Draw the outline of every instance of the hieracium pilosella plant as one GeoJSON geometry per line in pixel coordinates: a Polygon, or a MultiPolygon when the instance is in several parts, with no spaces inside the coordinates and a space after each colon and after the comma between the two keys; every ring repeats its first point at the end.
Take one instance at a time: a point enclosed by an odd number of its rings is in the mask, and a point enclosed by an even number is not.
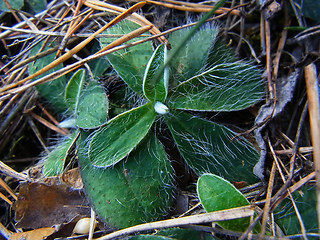
{"type": "MultiPolygon", "coordinates": [[[[88,75],[85,69],[78,70],[66,84],[62,102],[68,107],[69,120],[75,128],[74,133],[49,154],[44,165],[45,175],[54,175],[63,171],[64,162],[55,159],[65,159],[69,148],[80,134],[76,144],[81,175],[87,195],[93,207],[101,219],[114,227],[121,228],[158,219],[167,214],[173,201],[174,193],[174,172],[163,145],[159,140],[159,136],[164,128],[168,129],[171,135],[168,141],[173,141],[188,167],[200,176],[204,173],[212,173],[230,181],[245,181],[252,184],[257,180],[252,171],[259,158],[259,154],[249,142],[225,126],[200,117],[198,112],[225,112],[241,110],[247,108],[261,100],[264,94],[264,86],[259,69],[249,62],[238,59],[226,44],[217,40],[218,28],[208,24],[198,30],[176,55],[172,56],[172,50],[161,44],[154,48],[152,42],[147,42],[109,54],[106,59],[101,59],[91,68],[94,76],[99,76],[95,71],[104,72],[96,66],[103,66],[110,75],[110,69],[124,81],[123,87],[110,100],[99,82],[88,75]]],[[[106,31],[109,34],[126,34],[137,28],[136,24],[129,21],[123,21],[106,31]]],[[[184,29],[172,33],[168,38],[173,50],[179,46],[180,40],[186,36],[191,29],[184,29]]],[[[102,38],[99,43],[102,48],[115,39],[109,38],[102,38]]]]}

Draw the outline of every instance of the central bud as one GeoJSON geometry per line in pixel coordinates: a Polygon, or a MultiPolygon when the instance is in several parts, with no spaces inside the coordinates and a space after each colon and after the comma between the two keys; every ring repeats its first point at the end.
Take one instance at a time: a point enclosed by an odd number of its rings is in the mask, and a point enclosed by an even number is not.
{"type": "Polygon", "coordinates": [[[155,111],[159,114],[167,114],[169,112],[169,108],[164,104],[160,102],[156,102],[154,106],[155,111]]]}

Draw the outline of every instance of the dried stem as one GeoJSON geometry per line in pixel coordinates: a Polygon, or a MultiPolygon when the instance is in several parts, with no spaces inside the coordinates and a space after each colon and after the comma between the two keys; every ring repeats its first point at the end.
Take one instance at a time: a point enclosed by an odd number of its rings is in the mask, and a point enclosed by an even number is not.
{"type": "Polygon", "coordinates": [[[192,224],[197,224],[214,222],[234,219],[252,216],[254,212],[251,206],[245,206],[247,207],[242,207],[225,210],[208,213],[179,218],[142,224],[117,231],[97,239],[98,240],[105,240],[119,238],[119,237],[139,232],[151,230],[156,229],[162,229],[180,226],[184,226],[192,224]]]}
{"type": "Polygon", "coordinates": [[[319,113],[320,115],[319,108],[319,84],[317,78],[316,69],[315,65],[312,63],[305,67],[305,77],[306,83],[307,93],[309,104],[309,110],[310,126],[311,138],[313,149],[313,156],[316,174],[316,178],[317,182],[316,186],[317,196],[317,207],[319,232],[320,230],[320,128],[319,113]]]}

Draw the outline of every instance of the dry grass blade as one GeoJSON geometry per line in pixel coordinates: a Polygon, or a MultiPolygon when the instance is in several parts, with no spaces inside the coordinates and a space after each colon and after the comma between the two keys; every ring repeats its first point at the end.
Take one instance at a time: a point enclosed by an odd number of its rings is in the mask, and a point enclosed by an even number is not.
{"type": "MultiPolygon", "coordinates": [[[[0,92],[3,92],[7,90],[15,87],[21,84],[28,82],[32,79],[44,73],[62,63],[71,57],[78,52],[96,37],[96,36],[104,31],[118,22],[122,20],[140,8],[145,4],[144,2],[140,2],[135,5],[119,15],[103,27],[101,28],[89,37],[80,43],[75,47],[54,61],[52,63],[41,69],[37,72],[22,80],[9,84],[6,85],[0,89],[0,92]]],[[[10,93],[10,91],[6,92],[8,93],[3,93],[0,95],[4,95],[10,93]]],[[[76,68],[72,68],[69,72],[75,69],[76,68]]],[[[148,25],[148,29],[149,27],[151,25],[148,25]]],[[[81,66],[80,64],[78,67],[81,66]]]]}
{"type": "Polygon", "coordinates": [[[10,167],[5,164],[1,161],[0,162],[0,172],[8,176],[10,176],[16,179],[24,181],[31,181],[29,177],[27,175],[20,173],[17,172],[10,167]]]}
{"type": "MultiPolygon", "coordinates": [[[[14,29],[22,28],[26,26],[27,25],[26,21],[22,21],[17,24],[11,29],[4,32],[0,33],[0,39],[3,39],[9,35],[13,32],[16,30],[14,29]]],[[[29,18],[29,21],[33,21],[37,20],[42,17],[42,16],[46,14],[47,10],[46,10],[39,13],[38,13],[33,17],[29,18]]],[[[55,10],[60,8],[66,4],[64,2],[60,2],[51,8],[51,10],[55,10]]]]}
{"type": "Polygon", "coordinates": [[[5,195],[0,192],[0,198],[6,202],[10,205],[12,205],[13,204],[11,200],[6,197],[5,195]]]}
{"type": "Polygon", "coordinates": [[[56,132],[61,134],[62,135],[66,136],[70,134],[70,132],[66,129],[64,129],[60,128],[49,122],[43,118],[34,113],[34,112],[31,111],[27,113],[31,114],[29,115],[31,116],[38,121],[47,127],[56,132]]]}
{"type": "Polygon", "coordinates": [[[136,11],[146,4],[142,2],[138,3],[127,10],[127,11],[120,15],[115,18],[103,27],[101,28],[93,34],[91,36],[80,43],[75,47],[48,65],[37,72],[20,81],[20,83],[23,83],[36,77],[42,74],[55,67],[64,62],[82,49],[90,42],[99,34],[101,33],[118,22],[122,20],[132,13],[136,11]]]}
{"type": "Polygon", "coordinates": [[[3,237],[5,237],[5,239],[10,239],[12,235],[12,232],[11,232],[5,228],[5,227],[0,221],[0,232],[3,237]]]}
{"type": "Polygon", "coordinates": [[[47,147],[44,141],[43,137],[42,137],[40,132],[33,120],[30,118],[28,118],[28,123],[36,137],[44,150],[48,155],[50,152],[47,147]]]}
{"type": "Polygon", "coordinates": [[[317,184],[316,183],[317,189],[316,187],[317,193],[317,206],[318,216],[319,232],[320,230],[320,123],[319,116],[320,112],[319,107],[319,87],[317,77],[316,68],[313,63],[305,67],[305,76],[309,106],[310,126],[311,138],[314,151],[313,150],[313,155],[315,167],[317,184]]]}
{"type": "MultiPolygon", "coordinates": [[[[287,195],[289,196],[292,203],[298,219],[299,223],[301,227],[301,232],[303,236],[304,239],[307,239],[306,232],[306,230],[302,219],[298,209],[295,202],[289,189],[287,191],[287,195]]],[[[271,180],[271,176],[274,180],[275,168],[276,170],[275,166],[277,166],[279,172],[282,179],[283,183],[285,183],[285,177],[280,167],[277,157],[271,144],[270,140],[268,141],[274,160],[274,161],[270,178],[271,180]]],[[[265,208],[268,206],[268,211],[269,213],[270,201],[268,201],[268,197],[267,195],[267,200],[265,208]]],[[[266,226],[262,225],[262,229],[261,234],[262,237],[262,232],[265,231],[264,228],[266,226]]],[[[268,190],[269,190],[270,183],[269,181],[268,190]]],[[[264,217],[262,222],[263,224],[264,222],[264,217]]],[[[272,185],[273,187],[273,182],[272,185]]],[[[264,214],[265,216],[265,211],[264,214]]]]}
{"type": "Polygon", "coordinates": [[[65,35],[60,45],[56,55],[56,58],[58,58],[63,50],[64,50],[66,44],[68,40],[75,31],[90,17],[93,12],[93,10],[91,10],[82,20],[80,17],[76,19],[80,21],[75,21],[74,24],[70,24],[66,34],[65,35]]]}
{"type": "MultiPolygon", "coordinates": [[[[8,86],[4,86],[3,89],[8,90],[1,93],[1,88],[0,91],[0,102],[4,100],[9,98],[14,95],[27,90],[34,86],[36,86],[48,82],[52,81],[78,68],[84,64],[88,62],[102,57],[119,50],[135,46],[144,42],[153,40],[154,39],[159,38],[165,35],[178,30],[196,25],[199,22],[193,22],[195,23],[188,24],[171,29],[159,34],[129,44],[116,47],[100,53],[89,56],[75,63],[69,65],[59,70],[45,76],[41,78],[23,85],[16,88],[10,89],[13,85],[18,86],[21,82],[21,81],[8,86]]],[[[225,13],[215,17],[208,19],[208,21],[212,21],[220,18],[226,15],[225,13]]],[[[139,28],[142,29],[144,28],[139,28]]]]}
{"type": "MultiPolygon", "coordinates": [[[[314,171],[313,173],[311,173],[289,188],[289,192],[292,193],[293,193],[298,190],[303,186],[307,184],[310,181],[315,178],[316,174],[314,171]]],[[[285,198],[289,196],[288,191],[284,194],[274,202],[273,206],[271,210],[272,212],[275,208],[275,207],[279,205],[281,201],[285,199],[285,198]]]]}
{"type": "Polygon", "coordinates": [[[315,178],[316,174],[317,173],[313,172],[311,173],[289,188],[289,190],[292,194],[294,192],[303,186],[311,180],[315,178]]]}
{"type": "MultiPolygon", "coordinates": [[[[273,163],[272,168],[267,190],[266,202],[264,208],[264,210],[262,218],[261,228],[260,239],[263,239],[265,235],[266,231],[266,227],[267,221],[269,218],[270,202],[271,204],[272,191],[274,186],[274,182],[276,170],[276,165],[277,164],[273,163]]],[[[270,145],[270,142],[269,143],[270,145]]]]}
{"type": "MultiPolygon", "coordinates": [[[[22,61],[15,65],[11,68],[9,70],[7,73],[8,74],[21,67],[24,66],[29,63],[35,61],[35,60],[48,55],[52,53],[57,51],[59,46],[55,46],[43,52],[37,54],[33,56],[31,56],[27,59],[23,61],[22,61]]],[[[3,88],[5,90],[10,88],[5,88],[5,85],[3,88]]]]}
{"type": "MultiPolygon", "coordinates": [[[[160,2],[158,1],[148,0],[146,1],[148,4],[152,4],[174,9],[182,11],[199,12],[209,12],[212,8],[212,6],[200,4],[194,4],[185,2],[173,1],[166,1],[169,3],[160,2]]],[[[235,15],[240,16],[240,11],[236,9],[223,8],[219,8],[215,13],[218,14],[227,13],[227,12],[232,15],[235,15]]],[[[138,1],[133,1],[136,2],[138,1]]]]}
{"type": "MultiPolygon", "coordinates": [[[[126,9],[110,4],[96,0],[85,0],[83,4],[87,6],[97,10],[106,11],[112,12],[116,14],[120,14],[126,11],[126,9]]],[[[141,26],[147,26],[151,25],[153,27],[150,29],[150,33],[155,34],[153,35],[161,34],[160,30],[155,27],[152,23],[142,16],[136,13],[133,13],[132,15],[128,17],[128,20],[132,21],[136,23],[141,26]]],[[[162,43],[169,44],[167,40],[163,35],[159,36],[159,39],[162,43]]]]}
{"type": "Polygon", "coordinates": [[[124,36],[119,38],[108,45],[100,50],[96,53],[94,54],[98,54],[106,51],[110,49],[120,45],[133,39],[150,30],[153,26],[151,25],[147,26],[144,26],[131,32],[130,34],[124,35],[124,36]]]}
{"type": "Polygon", "coordinates": [[[8,186],[6,182],[4,182],[0,177],[0,185],[15,199],[13,200],[17,200],[17,197],[10,187],[8,186]]]}
{"type": "Polygon", "coordinates": [[[215,222],[219,221],[223,221],[240,218],[253,216],[254,212],[253,208],[250,206],[241,207],[225,210],[208,213],[190,216],[179,218],[147,223],[135,226],[114,232],[103,237],[96,239],[99,240],[107,240],[121,237],[122,236],[140,232],[156,229],[162,229],[181,226],[184,226],[192,224],[198,224],[215,222]]]}

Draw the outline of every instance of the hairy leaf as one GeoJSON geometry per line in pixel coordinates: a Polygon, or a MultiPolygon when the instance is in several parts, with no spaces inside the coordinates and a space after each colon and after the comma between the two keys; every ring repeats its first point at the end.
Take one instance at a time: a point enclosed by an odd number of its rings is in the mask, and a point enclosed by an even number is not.
{"type": "Polygon", "coordinates": [[[77,118],[76,123],[78,127],[87,129],[91,128],[95,128],[101,125],[107,121],[108,111],[108,100],[105,92],[102,86],[98,82],[94,81],[90,81],[87,85],[85,90],[83,90],[80,97],[78,106],[77,111],[77,118]]]}
{"type": "Polygon", "coordinates": [[[91,141],[89,149],[89,157],[93,165],[101,167],[108,167],[114,165],[130,153],[146,135],[151,127],[156,115],[151,103],[149,103],[139,107],[128,111],[119,115],[112,119],[105,125],[100,128],[94,135],[91,141]]]}
{"type": "Polygon", "coordinates": [[[80,96],[85,80],[85,74],[86,74],[84,69],[80,69],[75,73],[73,75],[70,79],[67,85],[65,92],[65,99],[70,108],[74,110],[74,113],[76,113],[78,108],[79,100],[80,96]]]}
{"type": "Polygon", "coordinates": [[[68,156],[68,152],[74,143],[76,139],[77,134],[73,134],[67,138],[59,144],[46,156],[44,158],[45,163],[43,168],[43,172],[46,177],[51,176],[55,176],[62,173],[64,169],[66,159],[68,156]]]}
{"type": "Polygon", "coordinates": [[[208,56],[205,63],[205,69],[207,70],[217,65],[225,63],[230,63],[235,62],[238,60],[234,53],[232,49],[225,44],[225,43],[218,40],[216,40],[212,45],[209,51],[208,56]]]}
{"type": "MultiPolygon", "coordinates": [[[[142,84],[144,73],[144,71],[149,59],[151,56],[153,51],[152,46],[150,42],[146,42],[135,46],[114,52],[114,53],[107,55],[107,57],[113,67],[124,81],[135,91],[140,94],[143,94],[142,88],[142,84]]],[[[125,20],[118,23],[114,26],[103,33],[107,34],[127,34],[141,26],[127,20],[125,20]]],[[[100,43],[102,48],[118,38],[101,38],[100,43]]],[[[133,42],[132,40],[127,43],[133,42]]]]}
{"type": "MultiPolygon", "coordinates": [[[[198,179],[197,186],[197,190],[198,196],[202,205],[207,212],[211,212],[249,205],[249,201],[229,182],[222,178],[213,174],[204,174],[198,179]]],[[[248,216],[247,218],[243,218],[225,221],[218,222],[219,225],[226,229],[236,231],[244,232],[248,227],[250,223],[250,219],[248,216]]]]}
{"type": "MultiPolygon", "coordinates": [[[[65,76],[63,76],[52,81],[36,86],[36,88],[42,97],[52,105],[56,111],[61,112],[65,112],[68,108],[67,104],[66,104],[64,96],[66,84],[67,84],[67,80],[65,76]]],[[[55,57],[54,53],[49,55],[48,55],[36,60],[34,63],[29,63],[29,74],[31,75],[49,64],[54,61],[55,57]]],[[[37,54],[43,42],[42,42],[33,47],[30,52],[30,56],[33,56],[37,54]]],[[[61,63],[58,66],[46,72],[45,74],[49,74],[63,67],[61,63]]],[[[49,49],[49,47],[45,47],[44,51],[49,49]]],[[[44,77],[42,75],[37,78],[44,77]]]]}
{"type": "Polygon", "coordinates": [[[172,182],[172,169],[165,152],[161,144],[153,134],[148,134],[142,142],[129,155],[126,160],[110,168],[101,168],[93,166],[88,157],[88,140],[82,133],[79,150],[79,160],[81,168],[81,173],[87,195],[90,199],[97,214],[107,223],[118,228],[123,228],[142,223],[157,220],[167,213],[171,204],[173,187],[172,182]]]}
{"type": "MultiPolygon", "coordinates": [[[[94,79],[98,80],[108,69],[111,66],[107,59],[108,58],[104,56],[94,60],[90,61],[87,63],[90,68],[91,71],[94,79]]],[[[99,44],[96,40],[91,48],[91,54],[93,54],[99,51],[100,49],[100,42],[99,44]]]]}
{"type": "MultiPolygon", "coordinates": [[[[178,55],[173,58],[170,64],[170,69],[175,81],[180,82],[190,78],[199,73],[204,64],[210,48],[212,43],[215,39],[217,35],[218,31],[217,27],[208,25],[198,30],[195,34],[180,51],[178,55]]],[[[190,29],[182,29],[171,34],[169,38],[170,43],[172,44],[172,48],[176,48],[180,43],[183,38],[187,35],[190,29]]],[[[170,56],[171,52],[168,52],[169,57],[170,56]]]]}
{"type": "Polygon", "coordinates": [[[223,63],[215,66],[179,84],[173,91],[169,99],[170,106],[171,108],[191,110],[208,111],[229,111],[245,109],[261,100],[264,94],[264,85],[261,79],[258,69],[247,63],[239,61],[238,62],[228,63],[223,63]]]}
{"type": "Polygon", "coordinates": [[[257,180],[252,171],[254,166],[259,160],[259,155],[250,143],[241,137],[236,137],[236,134],[229,129],[216,123],[202,119],[186,113],[175,111],[170,111],[170,114],[165,115],[166,121],[178,148],[183,157],[187,163],[199,176],[204,173],[210,172],[223,177],[231,181],[245,181],[249,183],[255,183],[257,180]]]}
{"type": "Polygon", "coordinates": [[[161,68],[166,60],[167,50],[165,45],[159,45],[151,57],[147,65],[144,76],[143,81],[143,90],[145,97],[151,101],[157,101],[164,102],[168,93],[168,83],[169,75],[168,68],[165,68],[164,73],[160,73],[161,68]]]}

